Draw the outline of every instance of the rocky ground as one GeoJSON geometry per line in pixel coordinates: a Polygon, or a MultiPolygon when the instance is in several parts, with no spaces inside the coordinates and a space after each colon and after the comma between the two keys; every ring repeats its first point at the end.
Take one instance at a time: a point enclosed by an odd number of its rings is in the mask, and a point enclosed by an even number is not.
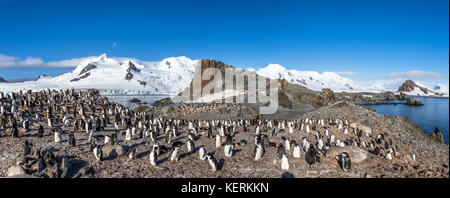
{"type": "MultiPolygon", "coordinates": [[[[37,125],[42,123],[35,123],[29,132],[20,131],[19,138],[11,138],[2,131],[0,138],[0,177],[8,176],[8,171],[23,173],[39,177],[146,177],[246,177],[272,177],[277,178],[286,175],[297,177],[443,177],[449,178],[449,146],[436,142],[403,117],[393,117],[382,115],[357,105],[346,103],[339,103],[334,105],[323,107],[302,115],[292,115],[301,118],[347,119],[351,123],[357,122],[363,123],[371,128],[374,136],[381,133],[392,140],[392,144],[398,147],[396,155],[391,161],[382,156],[370,153],[367,149],[362,149],[352,146],[347,146],[343,148],[332,148],[328,151],[326,156],[321,156],[321,162],[315,164],[311,167],[306,163],[303,152],[300,159],[293,158],[291,152],[287,151],[289,158],[290,167],[287,174],[281,168],[276,148],[266,148],[266,153],[260,161],[254,161],[254,136],[255,126],[250,127],[249,132],[245,133],[241,127],[236,128],[237,133],[234,139],[238,142],[245,140],[247,145],[236,145],[233,157],[224,157],[223,147],[215,148],[214,140],[198,135],[195,142],[196,150],[201,145],[205,146],[207,152],[213,152],[219,163],[219,170],[215,173],[210,171],[208,163],[199,159],[197,150],[193,153],[189,154],[185,144],[181,148],[181,159],[177,162],[170,161],[169,153],[163,153],[158,159],[160,164],[156,167],[149,164],[149,152],[151,148],[150,139],[144,138],[125,141],[124,136],[120,135],[118,145],[103,147],[105,160],[97,162],[90,151],[86,132],[75,133],[76,141],[76,147],[69,147],[67,143],[67,135],[63,135],[63,142],[54,144],[50,129],[46,128],[44,138],[36,138],[37,125]],[[35,159],[33,153],[24,160],[23,153],[23,144],[24,140],[31,140],[33,144],[33,150],[39,150],[45,153],[51,151],[55,157],[54,165],[44,165],[35,159]],[[344,151],[357,155],[353,160],[351,171],[347,172],[342,171],[334,157],[344,151]],[[131,146],[139,148],[137,159],[129,159],[125,154],[131,146]],[[416,155],[416,162],[412,158],[412,154],[416,155]]],[[[152,110],[163,116],[176,116],[183,119],[222,119],[235,118],[239,115],[250,118],[257,115],[253,110],[237,105],[220,105],[216,106],[204,105],[178,105],[169,108],[152,110]]],[[[285,136],[300,143],[303,136],[314,141],[314,132],[296,131],[292,134],[285,132],[269,139],[273,142],[282,143],[281,136],[285,136]]],[[[344,139],[353,133],[345,134],[335,126],[330,126],[330,133],[336,134],[336,138],[344,139]]],[[[183,126],[174,141],[187,142],[186,132],[187,126],[183,126]]],[[[100,133],[108,134],[113,131],[112,126],[100,133]]],[[[158,139],[163,144],[165,138],[161,135],[158,139]]],[[[318,127],[317,131],[323,134],[323,129],[318,127]]],[[[66,134],[71,130],[65,129],[66,134]]],[[[217,134],[217,129],[212,132],[217,134]]]]}

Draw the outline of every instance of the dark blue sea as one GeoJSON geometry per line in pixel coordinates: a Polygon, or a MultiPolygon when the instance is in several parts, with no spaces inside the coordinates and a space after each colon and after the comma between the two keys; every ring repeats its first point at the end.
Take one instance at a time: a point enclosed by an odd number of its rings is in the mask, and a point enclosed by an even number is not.
{"type": "Polygon", "coordinates": [[[387,114],[393,116],[405,116],[422,130],[422,131],[430,133],[434,132],[435,126],[437,126],[443,134],[446,144],[450,143],[449,142],[449,98],[443,98],[421,97],[413,97],[414,99],[422,101],[424,104],[424,106],[409,106],[401,104],[397,105],[363,105],[370,108],[375,110],[379,113],[383,114],[387,114]]]}

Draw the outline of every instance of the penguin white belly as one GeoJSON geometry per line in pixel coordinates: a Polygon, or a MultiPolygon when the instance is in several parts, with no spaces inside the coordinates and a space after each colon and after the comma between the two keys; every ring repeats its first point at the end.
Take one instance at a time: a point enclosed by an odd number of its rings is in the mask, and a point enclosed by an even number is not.
{"type": "Polygon", "coordinates": [[[224,150],[224,155],[227,157],[232,157],[233,153],[233,145],[225,145],[224,150]]]}
{"type": "Polygon", "coordinates": [[[284,156],[283,154],[281,161],[281,168],[284,170],[288,170],[289,168],[289,164],[288,159],[285,154],[284,156]]]}
{"type": "Polygon", "coordinates": [[[204,147],[201,147],[199,150],[199,158],[202,160],[206,160],[206,152],[204,147]]]}
{"type": "Polygon", "coordinates": [[[301,153],[300,146],[295,146],[293,152],[293,157],[296,158],[300,158],[301,157],[301,153]]]}
{"type": "Polygon", "coordinates": [[[152,151],[150,154],[150,164],[154,166],[158,165],[157,164],[156,162],[157,156],[155,151],[152,151]]]}
{"type": "Polygon", "coordinates": [[[125,139],[127,140],[131,140],[132,139],[132,135],[130,130],[128,130],[126,131],[126,135],[125,139]]]}
{"type": "Polygon", "coordinates": [[[220,136],[216,136],[216,142],[215,140],[216,148],[219,148],[221,145],[221,141],[220,136]]]}
{"type": "Polygon", "coordinates": [[[290,142],[291,141],[287,140],[285,142],[285,147],[286,151],[289,151],[290,149],[290,142]]]}
{"type": "Polygon", "coordinates": [[[179,148],[175,148],[171,155],[171,161],[178,161],[178,152],[179,148]]]}
{"type": "Polygon", "coordinates": [[[214,162],[213,160],[209,159],[208,158],[208,162],[211,168],[211,171],[216,172],[217,168],[217,166],[214,162]]]}
{"type": "Polygon", "coordinates": [[[55,143],[59,143],[61,139],[60,133],[59,132],[55,132],[54,138],[55,142],[55,143]]]}

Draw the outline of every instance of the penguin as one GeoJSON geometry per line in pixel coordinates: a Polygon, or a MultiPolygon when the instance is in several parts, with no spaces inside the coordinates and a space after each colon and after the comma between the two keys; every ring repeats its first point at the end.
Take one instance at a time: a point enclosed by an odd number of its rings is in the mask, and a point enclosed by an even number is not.
{"type": "Polygon", "coordinates": [[[156,166],[158,165],[158,161],[157,156],[158,158],[157,152],[156,154],[155,150],[154,150],[150,152],[149,159],[150,163],[152,166],[156,166]]]}
{"type": "Polygon", "coordinates": [[[69,146],[74,147],[76,146],[76,142],[75,137],[73,133],[69,133],[68,136],[68,142],[69,146]]]}
{"type": "Polygon", "coordinates": [[[271,137],[273,137],[277,136],[277,129],[275,128],[272,130],[271,137]]]}
{"type": "Polygon", "coordinates": [[[195,141],[195,135],[194,134],[189,132],[188,135],[187,135],[189,140],[194,141],[195,141]]]}
{"type": "Polygon", "coordinates": [[[170,158],[172,162],[173,161],[177,162],[179,159],[179,149],[182,143],[178,141],[174,142],[172,145],[170,158]]]}
{"type": "Polygon", "coordinates": [[[209,169],[213,172],[216,172],[218,168],[218,165],[217,161],[212,154],[208,154],[207,153],[206,158],[211,169],[209,169]]]}
{"type": "Polygon", "coordinates": [[[224,155],[227,157],[232,157],[233,155],[233,153],[234,145],[230,143],[226,143],[224,147],[224,155]]]}
{"type": "Polygon", "coordinates": [[[293,157],[296,158],[300,158],[301,156],[301,147],[296,143],[294,144],[293,145],[293,157]]]}
{"type": "Polygon", "coordinates": [[[344,172],[346,172],[350,171],[351,167],[351,160],[349,154],[345,152],[342,153],[337,156],[338,160],[338,163],[341,168],[344,172]]]}
{"type": "Polygon", "coordinates": [[[88,138],[89,143],[91,141],[92,141],[94,134],[94,132],[93,131],[89,131],[88,138]]]}
{"type": "Polygon", "coordinates": [[[129,159],[136,159],[138,151],[138,148],[137,147],[133,147],[128,151],[127,155],[129,159]]]}
{"type": "Polygon", "coordinates": [[[378,144],[382,144],[384,139],[384,135],[382,134],[378,134],[376,138],[376,143],[378,144]]]}
{"type": "Polygon", "coordinates": [[[131,140],[132,138],[132,134],[130,129],[129,127],[126,131],[125,138],[127,141],[131,140]]]}
{"type": "Polygon", "coordinates": [[[18,138],[19,136],[18,130],[16,126],[14,124],[13,127],[11,131],[11,137],[14,138],[18,138]]]}
{"type": "Polygon", "coordinates": [[[253,159],[256,161],[260,160],[264,154],[265,153],[263,144],[260,142],[256,144],[254,151],[255,158],[253,159]]]}
{"type": "Polygon", "coordinates": [[[117,131],[111,134],[110,145],[115,145],[115,144],[118,140],[118,135],[117,134],[118,132],[117,131]]]}
{"type": "Polygon", "coordinates": [[[103,159],[102,146],[100,145],[96,145],[94,149],[93,150],[94,156],[97,160],[98,161],[102,161],[103,159]]]}
{"type": "Polygon", "coordinates": [[[200,145],[199,152],[199,156],[200,160],[206,160],[207,159],[205,147],[202,145],[201,147],[200,145]]]}
{"type": "Polygon", "coordinates": [[[172,133],[166,133],[165,139],[166,143],[170,144],[172,140],[172,133]]]}
{"type": "Polygon", "coordinates": [[[107,135],[105,135],[104,141],[104,145],[106,145],[110,144],[111,140],[111,136],[107,135]]]}
{"type": "Polygon", "coordinates": [[[376,155],[380,155],[380,149],[377,145],[377,147],[375,147],[375,149],[371,152],[376,155]]]}
{"type": "Polygon", "coordinates": [[[152,151],[154,151],[157,156],[159,156],[161,152],[161,148],[159,144],[160,143],[155,142],[153,145],[152,151]]]}
{"type": "Polygon", "coordinates": [[[282,157],[285,153],[285,149],[282,143],[281,142],[277,148],[277,155],[279,159],[282,159],[282,157]]]}
{"type": "Polygon", "coordinates": [[[190,140],[189,140],[186,142],[188,153],[193,153],[194,151],[195,146],[194,141],[190,140]]]}
{"type": "Polygon", "coordinates": [[[59,143],[61,140],[61,134],[59,129],[55,129],[54,134],[54,141],[55,143],[59,143]]]}
{"type": "Polygon", "coordinates": [[[392,155],[391,151],[389,151],[386,153],[386,157],[388,160],[392,160],[392,155]]]}
{"type": "Polygon", "coordinates": [[[290,151],[291,142],[290,142],[289,138],[283,137],[282,136],[282,141],[283,139],[285,143],[285,147],[286,151],[290,151]]]}
{"type": "Polygon", "coordinates": [[[307,152],[305,156],[305,158],[306,162],[310,165],[310,169],[311,168],[313,164],[319,161],[318,158],[319,160],[318,154],[317,156],[318,152],[314,149],[314,147],[311,143],[310,147],[307,152]]]}
{"type": "Polygon", "coordinates": [[[26,140],[25,139],[24,146],[24,156],[31,154],[32,150],[32,143],[30,141],[26,140]]]}
{"type": "Polygon", "coordinates": [[[216,134],[215,137],[215,144],[216,148],[220,148],[222,143],[221,144],[221,139],[220,135],[216,134]]]}
{"type": "Polygon", "coordinates": [[[281,162],[281,166],[282,170],[288,170],[289,168],[289,162],[287,157],[285,153],[283,154],[282,155],[281,162]]]}
{"type": "Polygon", "coordinates": [[[302,142],[302,146],[305,152],[307,152],[310,147],[310,144],[306,137],[303,137],[302,142]]]}

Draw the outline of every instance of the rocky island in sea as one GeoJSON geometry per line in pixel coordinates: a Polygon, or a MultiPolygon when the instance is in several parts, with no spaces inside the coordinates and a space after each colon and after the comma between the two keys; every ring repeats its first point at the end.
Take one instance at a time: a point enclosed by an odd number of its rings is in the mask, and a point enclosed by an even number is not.
{"type": "MultiPolygon", "coordinates": [[[[259,177],[353,177],[363,178],[378,177],[424,177],[449,178],[449,147],[442,142],[438,130],[432,135],[423,132],[404,117],[390,117],[361,106],[361,104],[383,101],[402,100],[402,94],[386,93],[336,93],[329,89],[314,91],[297,84],[293,84],[281,79],[258,78],[257,84],[263,82],[275,82],[267,90],[276,89],[277,108],[274,114],[262,114],[259,107],[271,106],[270,102],[216,102],[225,99],[221,96],[234,98],[242,95],[248,98],[253,96],[247,87],[245,92],[223,91],[221,95],[209,92],[202,98],[192,98],[188,93],[205,90],[209,87],[225,87],[222,81],[216,80],[226,76],[218,74],[234,67],[215,60],[201,60],[189,86],[176,96],[159,101],[152,107],[142,105],[135,109],[111,102],[95,89],[45,89],[38,91],[31,90],[1,94],[0,135],[0,150],[1,156],[0,177],[49,177],[54,178],[77,177],[171,177],[259,177]],[[195,86],[198,75],[212,77],[200,79],[199,87],[195,86]]],[[[253,75],[241,70],[230,70],[236,78],[249,79],[243,76],[253,75]]]]}

